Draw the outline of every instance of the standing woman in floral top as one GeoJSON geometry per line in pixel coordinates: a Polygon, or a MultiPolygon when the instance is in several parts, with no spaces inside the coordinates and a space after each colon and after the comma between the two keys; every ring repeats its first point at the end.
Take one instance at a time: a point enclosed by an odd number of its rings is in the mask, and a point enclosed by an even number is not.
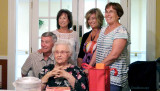
{"type": "Polygon", "coordinates": [[[85,74],[80,68],[69,63],[68,60],[70,60],[72,53],[72,48],[69,42],[63,41],[59,41],[55,43],[52,51],[53,51],[56,64],[51,64],[48,66],[43,67],[42,71],[40,72],[39,77],[41,80],[43,84],[42,85],[42,90],[45,90],[46,86],[53,87],[70,87],[71,89],[71,91],[88,91],[88,82],[87,78],[85,74]]]}
{"type": "Polygon", "coordinates": [[[87,12],[85,16],[86,20],[86,26],[88,29],[91,28],[91,30],[83,35],[81,44],[80,49],[78,56],[78,58],[77,63],[80,68],[82,63],[86,63],[89,64],[91,60],[92,56],[96,49],[97,41],[99,34],[103,24],[104,17],[101,11],[99,11],[101,10],[97,8],[93,8],[91,9],[87,12]]]}
{"type": "Polygon", "coordinates": [[[118,71],[118,75],[116,76],[114,76],[112,71],[111,70],[110,79],[111,77],[110,84],[110,91],[122,91],[122,88],[126,86],[127,80],[127,70],[128,72],[127,63],[127,57],[128,53],[127,51],[127,47],[130,43],[130,40],[129,35],[127,30],[123,25],[119,23],[119,20],[123,14],[123,10],[120,4],[119,3],[115,3],[111,2],[107,4],[105,8],[105,18],[108,24],[106,27],[102,28],[100,33],[99,36],[97,43],[97,47],[96,52],[94,52],[92,59],[89,65],[93,65],[95,62],[98,63],[103,63],[106,65],[111,67],[112,68],[116,68],[118,71]]]}

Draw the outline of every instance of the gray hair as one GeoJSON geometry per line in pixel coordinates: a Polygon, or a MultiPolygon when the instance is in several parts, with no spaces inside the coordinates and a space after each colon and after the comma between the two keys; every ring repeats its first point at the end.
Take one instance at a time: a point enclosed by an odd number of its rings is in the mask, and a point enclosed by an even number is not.
{"type": "Polygon", "coordinates": [[[69,42],[60,40],[61,41],[57,41],[54,45],[52,49],[52,53],[53,51],[54,53],[56,46],[61,45],[66,45],[68,48],[69,52],[71,55],[72,56],[73,49],[72,48],[71,44],[69,42]]]}
{"type": "Polygon", "coordinates": [[[56,34],[55,34],[52,32],[44,32],[41,37],[52,37],[53,41],[54,44],[57,40],[57,38],[56,34]]]}

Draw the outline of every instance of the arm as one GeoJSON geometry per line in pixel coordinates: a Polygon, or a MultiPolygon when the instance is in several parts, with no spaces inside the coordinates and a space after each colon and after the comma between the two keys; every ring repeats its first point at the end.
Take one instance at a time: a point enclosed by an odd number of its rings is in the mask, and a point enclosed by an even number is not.
{"type": "Polygon", "coordinates": [[[28,76],[21,73],[22,78],[23,77],[24,77],[28,76]]]}
{"type": "Polygon", "coordinates": [[[58,69],[60,69],[60,67],[57,67],[57,68],[52,68],[55,66],[51,65],[50,66],[46,66],[42,68],[41,72],[39,73],[39,77],[41,79],[41,82],[42,84],[41,84],[41,90],[45,90],[46,87],[46,84],[47,84],[49,78],[52,77],[58,74],[57,71],[58,69]],[[48,72],[47,70],[53,69],[51,71],[48,72]],[[47,68],[50,68],[50,69],[47,68]],[[46,69],[47,69],[47,70],[46,69]]]}
{"type": "Polygon", "coordinates": [[[86,75],[82,72],[83,71],[78,68],[78,67],[74,67],[73,70],[74,71],[70,71],[73,73],[66,72],[65,70],[59,70],[57,73],[59,74],[55,75],[55,78],[61,77],[66,78],[72,87],[74,89],[80,91],[88,91],[86,89],[88,88],[87,79],[86,75]],[[85,86],[87,87],[84,87],[85,86]]]}
{"type": "Polygon", "coordinates": [[[95,51],[89,64],[89,65],[93,66],[96,62],[96,49],[95,51]]]}
{"type": "Polygon", "coordinates": [[[81,42],[80,48],[77,61],[77,66],[80,67],[81,67],[81,66],[83,59],[83,58],[85,54],[83,50],[83,47],[85,40],[83,35],[81,42]]]}
{"type": "Polygon", "coordinates": [[[111,50],[110,54],[106,57],[105,58],[102,62],[103,63],[107,65],[109,65],[115,61],[121,54],[123,50],[124,49],[127,42],[127,40],[125,39],[115,39],[113,42],[112,50],[111,50]]]}
{"type": "Polygon", "coordinates": [[[66,75],[67,74],[65,78],[67,79],[70,84],[71,84],[72,88],[74,88],[75,82],[76,79],[69,73],[67,71],[66,75]]]}
{"type": "Polygon", "coordinates": [[[28,73],[29,71],[32,67],[32,57],[31,59],[32,55],[31,53],[28,58],[26,60],[21,69],[21,73],[22,77],[28,76],[28,73]]]}
{"type": "MultiPolygon", "coordinates": [[[[80,46],[80,40],[78,34],[76,32],[75,38],[76,36],[75,46],[76,50],[75,48],[76,56],[77,59],[78,58],[78,57],[80,46]]],[[[78,65],[78,61],[77,64],[75,65],[78,65]]],[[[75,60],[75,61],[78,60],[78,59],[75,60]]]]}
{"type": "MultiPolygon", "coordinates": [[[[57,78],[62,77],[67,79],[70,84],[71,84],[72,88],[74,88],[75,82],[76,79],[74,78],[72,74],[69,73],[62,69],[58,70],[57,69],[55,76],[54,74],[55,77],[53,78],[57,78]]],[[[46,81],[47,81],[47,80],[46,79],[46,81]]]]}
{"type": "Polygon", "coordinates": [[[76,76],[75,86],[74,89],[80,91],[89,91],[88,88],[88,80],[86,75],[83,71],[82,73],[82,70],[78,69],[80,71],[75,71],[78,72],[76,76]]]}
{"type": "Polygon", "coordinates": [[[55,72],[51,71],[49,72],[45,75],[42,77],[41,82],[42,83],[41,86],[41,91],[45,90],[46,86],[46,82],[47,83],[49,78],[55,74],[53,73],[55,72]]]}
{"type": "Polygon", "coordinates": [[[42,51],[44,50],[40,49],[36,52],[39,52],[40,54],[44,52],[42,51]]]}
{"type": "Polygon", "coordinates": [[[81,67],[81,63],[82,65],[83,59],[82,58],[78,58],[77,61],[77,66],[80,67],[81,67]]]}
{"type": "Polygon", "coordinates": [[[81,43],[79,52],[77,62],[77,64],[80,68],[83,60],[84,55],[85,57],[85,51],[84,53],[83,48],[84,44],[88,37],[91,32],[92,31],[88,32],[83,35],[81,43]]]}
{"type": "MultiPolygon", "coordinates": [[[[89,64],[89,65],[94,66],[94,65],[96,62],[96,49],[95,51],[89,64]]],[[[88,69],[85,69],[84,71],[86,74],[87,76],[88,74],[88,69]]]]}

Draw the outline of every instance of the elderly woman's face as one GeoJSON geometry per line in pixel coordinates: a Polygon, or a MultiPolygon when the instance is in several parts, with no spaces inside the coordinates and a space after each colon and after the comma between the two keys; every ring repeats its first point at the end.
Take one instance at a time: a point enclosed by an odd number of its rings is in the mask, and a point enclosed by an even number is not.
{"type": "Polygon", "coordinates": [[[60,64],[64,64],[68,62],[69,57],[71,56],[69,50],[68,51],[68,47],[69,46],[60,44],[58,45],[57,45],[54,52],[54,56],[56,63],[60,64]]]}
{"type": "Polygon", "coordinates": [[[113,23],[118,22],[119,18],[119,16],[117,14],[116,10],[111,7],[113,6],[108,7],[110,8],[106,8],[105,13],[105,18],[108,24],[115,24],[113,23]]]}

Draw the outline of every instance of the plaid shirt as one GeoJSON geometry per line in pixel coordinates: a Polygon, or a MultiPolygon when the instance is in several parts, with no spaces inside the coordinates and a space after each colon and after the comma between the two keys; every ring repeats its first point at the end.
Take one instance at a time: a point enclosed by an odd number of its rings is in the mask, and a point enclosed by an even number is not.
{"type": "Polygon", "coordinates": [[[44,60],[43,53],[39,54],[41,53],[35,52],[29,55],[29,56],[23,65],[21,69],[21,73],[24,75],[28,75],[28,73],[31,69],[33,73],[34,78],[35,77],[39,77],[38,76],[40,72],[43,67],[49,65],[50,64],[54,64],[54,58],[52,53],[47,60],[47,61],[44,60]]]}

